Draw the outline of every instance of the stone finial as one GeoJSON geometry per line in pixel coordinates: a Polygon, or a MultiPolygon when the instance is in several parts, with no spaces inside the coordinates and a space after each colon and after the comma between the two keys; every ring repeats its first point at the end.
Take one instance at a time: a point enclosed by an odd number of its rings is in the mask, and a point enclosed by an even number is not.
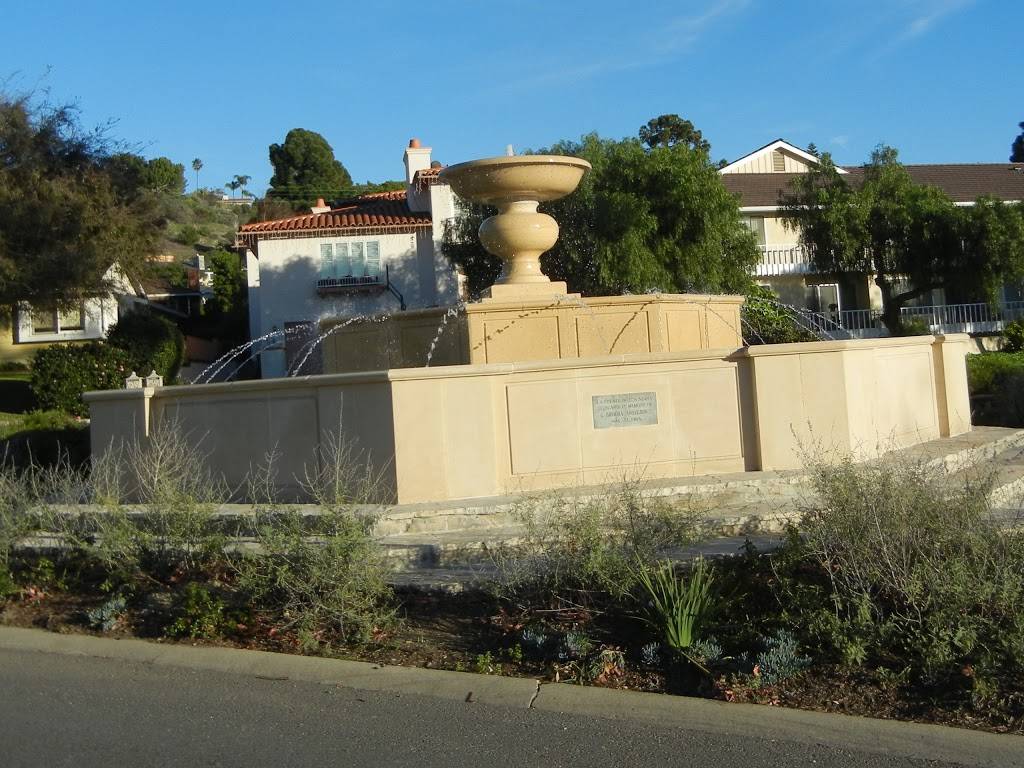
{"type": "Polygon", "coordinates": [[[162,387],[163,385],[163,380],[162,376],[158,375],[155,370],[152,370],[150,374],[144,378],[145,387],[149,388],[162,387]]]}
{"type": "Polygon", "coordinates": [[[135,371],[132,371],[130,376],[125,379],[125,389],[139,389],[143,387],[143,380],[137,375],[135,371]]]}

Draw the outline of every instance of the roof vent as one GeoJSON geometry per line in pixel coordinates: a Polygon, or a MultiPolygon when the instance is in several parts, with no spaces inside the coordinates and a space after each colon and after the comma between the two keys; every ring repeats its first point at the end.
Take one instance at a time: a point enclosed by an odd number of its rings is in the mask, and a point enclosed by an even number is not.
{"type": "Polygon", "coordinates": [[[777,173],[781,173],[785,172],[785,156],[781,150],[777,149],[772,153],[773,168],[773,172],[777,173]]]}

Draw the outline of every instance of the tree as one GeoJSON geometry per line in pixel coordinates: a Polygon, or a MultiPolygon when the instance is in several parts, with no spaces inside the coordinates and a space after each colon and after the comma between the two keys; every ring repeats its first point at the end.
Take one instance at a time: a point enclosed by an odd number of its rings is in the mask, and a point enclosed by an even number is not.
{"type": "MultiPolygon", "coordinates": [[[[572,291],[591,295],[652,292],[744,292],[750,285],[749,273],[759,256],[752,234],[741,225],[737,200],[726,190],[706,151],[682,141],[645,148],[639,139],[608,140],[591,133],[579,142],[564,141],[542,152],[586,158],[593,167],[574,194],[541,207],[560,223],[560,237],[554,248],[542,257],[542,265],[549,278],[566,281],[572,291]]],[[[493,283],[500,270],[500,262],[480,248],[475,230],[490,211],[481,207],[466,210],[449,227],[443,242],[444,253],[466,273],[473,293],[493,283]]]]}
{"type": "Polygon", "coordinates": [[[1011,147],[1011,151],[1010,162],[1024,162],[1024,122],[1020,122],[1018,126],[1022,129],[1021,132],[1014,140],[1011,147]]]}
{"type": "Polygon", "coordinates": [[[196,158],[192,160],[191,166],[196,175],[196,191],[200,190],[199,189],[199,173],[203,166],[203,163],[200,158],[196,158]]]}
{"type": "Polygon", "coordinates": [[[821,156],[821,154],[815,143],[811,142],[807,147],[806,151],[810,154],[817,158],[821,156]]]}
{"type": "Polygon", "coordinates": [[[251,179],[251,176],[247,175],[235,175],[232,181],[238,185],[231,188],[236,189],[240,189],[243,197],[249,195],[249,193],[246,186],[251,179]]]}
{"type": "Polygon", "coordinates": [[[687,145],[690,149],[710,153],[710,143],[703,138],[701,131],[697,130],[693,123],[674,114],[666,114],[652,119],[639,129],[639,139],[650,149],[657,147],[671,147],[681,143],[687,145]]]}
{"type": "Polygon", "coordinates": [[[232,191],[232,197],[235,197],[235,194],[241,186],[238,175],[230,181],[224,185],[224,186],[232,191]]]}
{"type": "Polygon", "coordinates": [[[859,175],[841,175],[826,152],[819,165],[794,180],[795,191],[785,200],[785,217],[789,225],[797,228],[817,270],[828,273],[852,272],[871,276],[882,294],[883,322],[893,335],[902,332],[901,307],[935,289],[993,300],[1002,282],[1024,277],[1024,208],[984,197],[971,208],[957,207],[939,188],[915,184],[891,147],[879,146],[859,175]]]}
{"type": "Polygon", "coordinates": [[[144,201],[122,195],[108,166],[110,145],[102,132],[85,133],[79,126],[75,108],[34,104],[29,96],[0,96],[0,305],[9,307],[24,299],[38,305],[67,305],[109,288],[103,277],[115,260],[127,271],[139,266],[153,248],[159,225],[147,214],[144,201]]]}
{"type": "Polygon", "coordinates": [[[297,128],[289,131],[283,144],[272,144],[269,148],[269,157],[274,170],[267,195],[293,202],[297,205],[310,205],[318,198],[330,199],[342,196],[352,185],[352,179],[345,167],[335,158],[333,150],[329,144],[319,133],[297,128]]]}
{"type": "Polygon", "coordinates": [[[184,195],[185,185],[185,170],[183,165],[176,163],[165,157],[159,157],[146,161],[142,176],[142,184],[146,189],[156,192],[165,192],[177,195],[184,195]]]}

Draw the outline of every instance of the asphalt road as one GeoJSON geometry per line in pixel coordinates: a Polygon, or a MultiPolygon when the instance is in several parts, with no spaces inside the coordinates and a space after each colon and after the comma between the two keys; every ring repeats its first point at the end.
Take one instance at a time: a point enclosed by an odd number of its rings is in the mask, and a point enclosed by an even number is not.
{"type": "Polygon", "coordinates": [[[642,723],[524,709],[512,709],[412,695],[362,691],[335,685],[267,679],[98,658],[0,650],[0,766],[11,768],[26,766],[316,766],[532,766],[680,766],[766,768],[793,766],[839,767],[946,766],[953,764],[893,758],[836,748],[712,734],[642,723]]]}

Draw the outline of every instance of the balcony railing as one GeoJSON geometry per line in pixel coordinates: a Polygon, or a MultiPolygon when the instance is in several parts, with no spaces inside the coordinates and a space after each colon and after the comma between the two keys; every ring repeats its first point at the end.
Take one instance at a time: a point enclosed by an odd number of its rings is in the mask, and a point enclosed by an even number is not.
{"type": "Polygon", "coordinates": [[[771,276],[795,274],[806,274],[814,271],[807,249],[798,244],[759,246],[761,253],[761,259],[755,269],[757,276],[771,276]]]}
{"type": "MultiPolygon", "coordinates": [[[[994,306],[984,303],[902,307],[901,312],[902,320],[921,322],[931,333],[993,333],[1002,331],[1007,323],[1024,317],[1024,301],[1013,301],[994,306]]],[[[809,310],[800,313],[807,325],[835,338],[869,338],[889,335],[881,319],[881,312],[874,310],[859,309],[820,313],[809,310]]]]}
{"type": "Polygon", "coordinates": [[[386,280],[384,275],[372,275],[321,278],[317,280],[316,288],[319,293],[338,293],[356,290],[369,290],[386,287],[386,280]]]}

